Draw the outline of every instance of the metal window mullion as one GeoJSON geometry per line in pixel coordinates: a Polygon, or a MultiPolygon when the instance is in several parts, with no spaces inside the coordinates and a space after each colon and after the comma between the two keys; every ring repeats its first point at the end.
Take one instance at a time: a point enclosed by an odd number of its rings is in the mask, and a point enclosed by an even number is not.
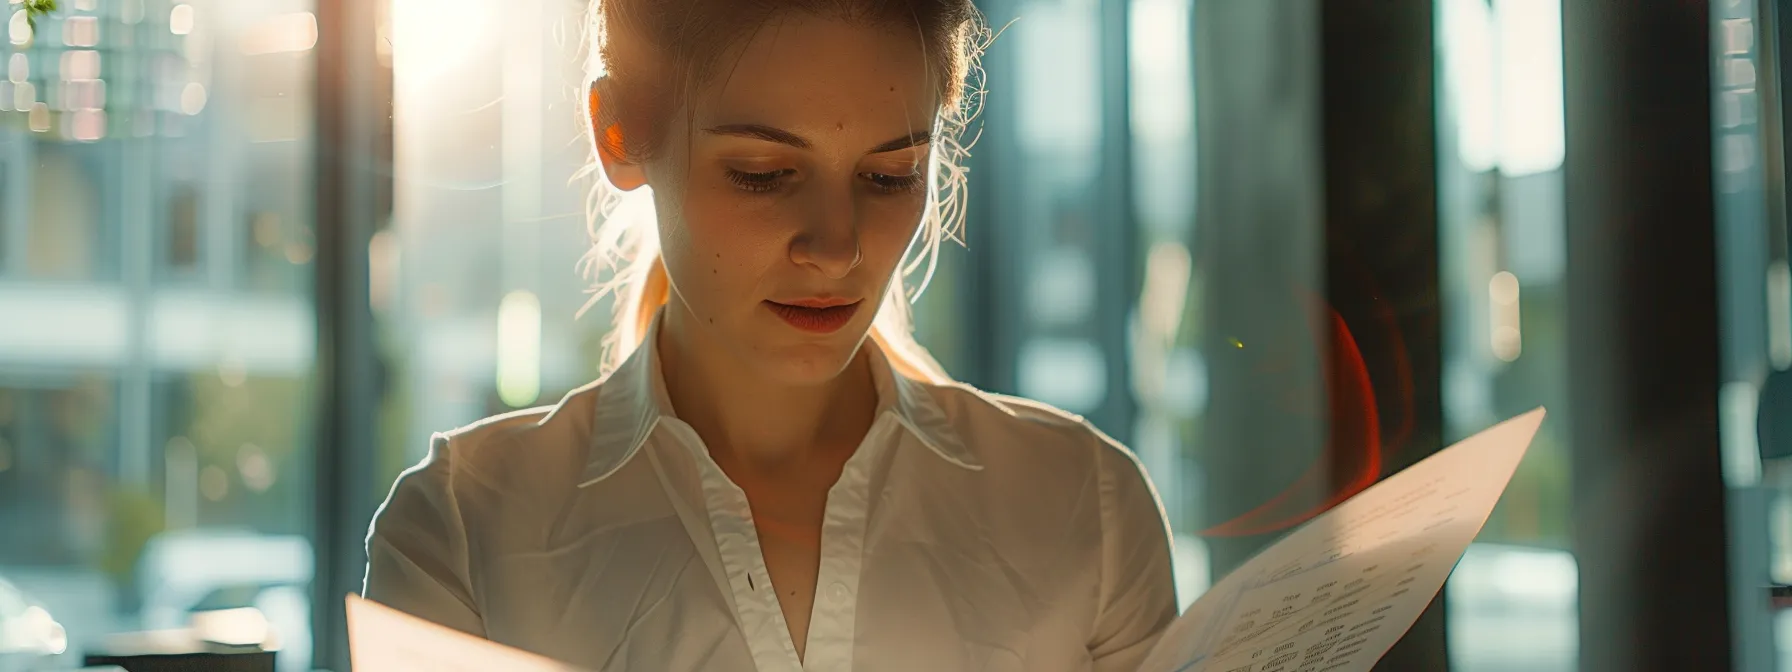
{"type": "Polygon", "coordinates": [[[391,76],[375,54],[377,18],[385,3],[366,0],[317,0],[318,41],[315,49],[313,217],[317,243],[314,271],[317,324],[315,466],[313,489],[316,503],[313,540],[316,556],[313,590],[314,667],[347,670],[349,662],[343,597],[358,592],[365,566],[363,539],[377,502],[373,483],[376,411],[379,400],[376,354],[368,289],[368,242],[390,206],[391,76]]]}
{"type": "Polygon", "coordinates": [[[1099,219],[1093,239],[1097,241],[1096,276],[1098,296],[1094,336],[1105,361],[1107,395],[1092,420],[1120,442],[1132,442],[1138,406],[1132,383],[1130,328],[1140,289],[1138,218],[1132,193],[1132,145],[1129,40],[1131,0],[1112,0],[1099,4],[1099,52],[1101,60],[1101,167],[1095,212],[1107,215],[1099,219]]]}

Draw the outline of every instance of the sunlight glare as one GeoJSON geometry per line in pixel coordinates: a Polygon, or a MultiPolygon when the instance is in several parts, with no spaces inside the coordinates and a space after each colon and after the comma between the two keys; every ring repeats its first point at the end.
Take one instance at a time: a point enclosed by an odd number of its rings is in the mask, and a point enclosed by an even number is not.
{"type": "Polygon", "coordinates": [[[392,33],[395,82],[400,86],[425,85],[453,72],[471,56],[481,52],[496,36],[495,27],[500,17],[493,16],[491,0],[392,0],[392,33]]]}

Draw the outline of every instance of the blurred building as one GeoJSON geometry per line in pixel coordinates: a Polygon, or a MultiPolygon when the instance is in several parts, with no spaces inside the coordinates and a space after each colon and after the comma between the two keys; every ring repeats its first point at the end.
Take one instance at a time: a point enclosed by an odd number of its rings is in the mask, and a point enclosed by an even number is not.
{"type": "MultiPolygon", "coordinates": [[[[308,2],[265,1],[72,0],[33,28],[16,3],[9,9],[7,79],[0,88],[0,304],[0,538],[29,543],[0,543],[0,570],[64,611],[77,646],[110,629],[136,628],[149,584],[177,577],[141,575],[138,561],[149,540],[166,531],[244,528],[263,538],[303,538],[309,531],[309,381],[315,352],[310,267],[315,252],[310,221],[312,51],[318,28],[308,2]]],[[[204,573],[208,567],[186,565],[168,571],[204,573]]]]}

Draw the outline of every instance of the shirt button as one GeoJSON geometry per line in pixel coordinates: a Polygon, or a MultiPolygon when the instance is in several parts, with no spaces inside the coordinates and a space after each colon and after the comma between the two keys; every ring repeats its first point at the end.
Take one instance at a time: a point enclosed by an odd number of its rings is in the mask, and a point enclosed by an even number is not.
{"type": "Polygon", "coordinates": [[[850,591],[844,583],[836,582],[829,587],[829,597],[832,602],[837,605],[844,604],[849,597],[850,591]]]}

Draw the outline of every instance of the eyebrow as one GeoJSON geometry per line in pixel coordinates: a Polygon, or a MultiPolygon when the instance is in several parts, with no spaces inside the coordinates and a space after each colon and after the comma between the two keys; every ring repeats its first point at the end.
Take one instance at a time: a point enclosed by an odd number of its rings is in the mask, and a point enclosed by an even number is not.
{"type": "MultiPolygon", "coordinates": [[[[793,133],[773,127],[759,124],[727,124],[704,129],[705,133],[755,139],[782,144],[800,149],[808,149],[812,147],[809,141],[793,133]]],[[[866,154],[874,154],[895,151],[929,143],[931,139],[931,130],[918,130],[872,147],[866,154]]]]}

